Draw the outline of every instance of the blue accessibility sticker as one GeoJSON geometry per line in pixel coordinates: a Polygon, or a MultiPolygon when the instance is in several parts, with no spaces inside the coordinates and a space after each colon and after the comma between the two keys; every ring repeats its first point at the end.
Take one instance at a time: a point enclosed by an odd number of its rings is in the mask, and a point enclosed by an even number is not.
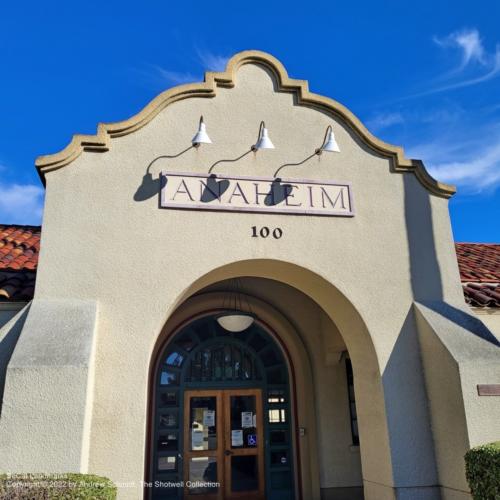
{"type": "Polygon", "coordinates": [[[256,434],[249,434],[247,437],[248,446],[256,446],[257,444],[257,438],[256,434]]]}

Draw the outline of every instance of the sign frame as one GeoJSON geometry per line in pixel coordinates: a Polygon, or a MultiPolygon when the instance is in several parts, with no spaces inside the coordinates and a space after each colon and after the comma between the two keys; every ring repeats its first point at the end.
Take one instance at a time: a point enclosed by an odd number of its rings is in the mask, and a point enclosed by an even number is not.
{"type": "Polygon", "coordinates": [[[163,170],[160,174],[160,186],[161,186],[159,207],[163,209],[198,210],[211,211],[264,213],[290,215],[310,215],[328,217],[354,217],[355,213],[352,189],[352,183],[348,181],[318,180],[299,178],[292,178],[249,176],[224,175],[163,170]],[[333,210],[325,210],[294,208],[289,208],[285,209],[281,206],[276,205],[271,207],[220,206],[213,204],[192,202],[194,203],[171,203],[166,198],[166,188],[169,176],[180,178],[185,177],[205,179],[214,178],[219,181],[225,180],[232,181],[248,181],[267,182],[272,183],[278,181],[284,184],[301,184],[321,186],[337,186],[347,188],[349,206],[350,210],[341,211],[333,210]],[[166,177],[167,182],[163,182],[166,177]]]}

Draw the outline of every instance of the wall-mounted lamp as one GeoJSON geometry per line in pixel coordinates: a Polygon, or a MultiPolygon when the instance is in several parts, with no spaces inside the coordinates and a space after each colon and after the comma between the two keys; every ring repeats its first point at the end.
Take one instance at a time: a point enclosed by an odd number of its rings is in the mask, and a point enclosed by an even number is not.
{"type": "Polygon", "coordinates": [[[330,152],[340,152],[340,149],[337,143],[331,126],[328,126],[326,130],[325,135],[322,146],[315,151],[316,155],[321,155],[323,151],[330,152]]]}
{"type": "Polygon", "coordinates": [[[199,145],[203,143],[206,144],[211,144],[212,142],[208,135],[206,131],[206,126],[203,119],[203,115],[200,118],[198,130],[192,140],[192,145],[195,147],[199,147],[199,145]]]}
{"type": "Polygon", "coordinates": [[[264,120],[260,124],[259,129],[258,140],[251,148],[252,151],[255,151],[263,149],[275,149],[273,144],[268,135],[268,131],[265,125],[264,120]]]}

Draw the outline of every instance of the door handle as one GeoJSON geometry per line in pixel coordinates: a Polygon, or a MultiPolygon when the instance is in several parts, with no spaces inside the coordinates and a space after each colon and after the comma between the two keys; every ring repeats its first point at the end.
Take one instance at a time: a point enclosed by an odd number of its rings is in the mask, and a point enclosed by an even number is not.
{"type": "Polygon", "coordinates": [[[229,450],[225,450],[225,455],[228,456],[233,455],[233,452],[229,450]]]}

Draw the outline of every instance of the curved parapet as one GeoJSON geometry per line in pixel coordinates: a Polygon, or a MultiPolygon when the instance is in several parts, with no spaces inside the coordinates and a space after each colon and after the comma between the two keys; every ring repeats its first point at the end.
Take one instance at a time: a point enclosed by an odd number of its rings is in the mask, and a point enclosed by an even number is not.
{"type": "Polygon", "coordinates": [[[263,65],[275,75],[277,83],[277,92],[295,93],[297,105],[310,107],[320,110],[345,122],[366,145],[378,154],[392,159],[395,172],[413,172],[421,183],[432,193],[447,199],[455,193],[455,187],[435,180],[427,171],[421,161],[406,158],[402,147],[391,145],[382,141],[371,134],[357,117],[345,107],[333,99],[310,92],[306,80],[291,79],[283,65],[274,57],[264,52],[252,50],[238,53],[230,59],[224,72],[206,72],[204,82],[181,85],[167,90],[160,94],[138,113],[129,119],[119,122],[98,124],[96,135],[74,135],[70,143],[59,153],[37,157],[36,166],[43,180],[46,173],[69,164],[84,151],[103,152],[110,150],[112,138],[127,135],[139,129],[148,123],[166,107],[177,101],[194,97],[214,98],[219,87],[229,88],[234,87],[237,73],[240,67],[247,64],[263,65]]]}

